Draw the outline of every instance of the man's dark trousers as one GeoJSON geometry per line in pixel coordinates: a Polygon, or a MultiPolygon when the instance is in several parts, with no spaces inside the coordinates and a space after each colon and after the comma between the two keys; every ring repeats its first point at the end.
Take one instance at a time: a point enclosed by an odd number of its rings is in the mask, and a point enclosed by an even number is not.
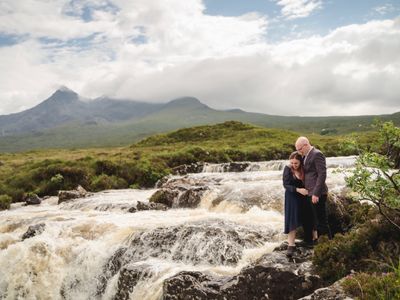
{"type": "Polygon", "coordinates": [[[318,236],[327,235],[330,240],[332,236],[328,223],[328,220],[326,212],[326,207],[327,195],[321,195],[318,202],[315,204],[312,203],[312,197],[308,196],[301,207],[301,211],[302,219],[304,234],[304,240],[307,242],[312,242],[313,236],[312,231],[316,228],[318,232],[318,236]]]}

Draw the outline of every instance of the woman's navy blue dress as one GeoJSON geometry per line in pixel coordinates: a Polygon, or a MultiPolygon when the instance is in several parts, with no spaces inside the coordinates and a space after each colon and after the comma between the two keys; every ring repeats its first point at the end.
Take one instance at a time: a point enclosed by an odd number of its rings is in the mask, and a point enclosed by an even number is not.
{"type": "Polygon", "coordinates": [[[285,220],[284,233],[287,234],[291,231],[298,228],[302,225],[300,214],[301,205],[302,205],[301,201],[306,201],[306,197],[296,192],[296,188],[304,188],[304,184],[301,180],[294,176],[289,166],[285,166],[283,174],[283,183],[285,190],[285,201],[284,205],[285,211],[285,220]]]}

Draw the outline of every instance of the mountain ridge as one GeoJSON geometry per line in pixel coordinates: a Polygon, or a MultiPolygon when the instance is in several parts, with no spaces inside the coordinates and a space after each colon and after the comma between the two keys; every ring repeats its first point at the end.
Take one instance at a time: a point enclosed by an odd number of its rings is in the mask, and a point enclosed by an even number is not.
{"type": "Polygon", "coordinates": [[[392,120],[396,125],[400,125],[400,112],[389,115],[308,117],[296,116],[284,116],[247,112],[239,109],[217,110],[210,107],[194,97],[182,97],[163,103],[151,103],[133,100],[102,97],[84,101],[78,94],[67,88],[63,88],[56,91],[48,98],[34,107],[18,113],[0,116],[0,152],[24,151],[41,148],[75,148],[124,146],[153,134],[163,133],[177,129],[201,125],[209,125],[232,120],[270,128],[276,128],[292,130],[306,134],[310,133],[327,134],[331,135],[370,130],[372,121],[378,117],[384,121],[392,120]]]}

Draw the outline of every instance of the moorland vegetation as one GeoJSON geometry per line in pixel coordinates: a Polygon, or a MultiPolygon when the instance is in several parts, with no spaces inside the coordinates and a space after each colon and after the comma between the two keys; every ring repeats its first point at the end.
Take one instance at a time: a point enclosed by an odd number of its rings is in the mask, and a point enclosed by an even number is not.
{"type": "MultiPolygon", "coordinates": [[[[0,209],[8,209],[12,202],[23,201],[28,194],[35,193],[41,196],[57,194],[58,190],[73,189],[79,184],[89,191],[98,191],[106,189],[135,188],[144,188],[153,187],[156,182],[164,176],[171,173],[176,166],[200,162],[217,163],[239,161],[262,161],[276,159],[286,159],[294,149],[293,143],[299,134],[293,131],[278,129],[269,129],[233,121],[229,121],[221,124],[191,127],[149,137],[128,147],[109,148],[46,150],[0,154],[0,209]]],[[[332,240],[321,238],[314,252],[313,263],[321,276],[328,284],[342,278],[342,285],[347,293],[358,299],[400,299],[400,150],[400,128],[390,122],[374,124],[375,131],[343,135],[309,135],[312,144],[319,148],[328,156],[359,155],[354,171],[347,178],[347,183],[352,192],[348,194],[344,200],[350,218],[348,231],[336,234],[332,240]]]]}

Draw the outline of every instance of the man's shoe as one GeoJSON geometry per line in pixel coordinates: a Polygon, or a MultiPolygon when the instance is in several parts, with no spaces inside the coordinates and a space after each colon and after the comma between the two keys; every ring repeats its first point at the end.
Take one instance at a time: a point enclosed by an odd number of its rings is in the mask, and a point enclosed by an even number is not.
{"type": "Polygon", "coordinates": [[[296,247],[294,246],[288,246],[286,254],[287,257],[292,257],[294,255],[296,247]]]}
{"type": "Polygon", "coordinates": [[[313,241],[303,241],[305,240],[301,241],[298,243],[297,244],[298,246],[306,248],[313,248],[314,244],[313,241]]]}

